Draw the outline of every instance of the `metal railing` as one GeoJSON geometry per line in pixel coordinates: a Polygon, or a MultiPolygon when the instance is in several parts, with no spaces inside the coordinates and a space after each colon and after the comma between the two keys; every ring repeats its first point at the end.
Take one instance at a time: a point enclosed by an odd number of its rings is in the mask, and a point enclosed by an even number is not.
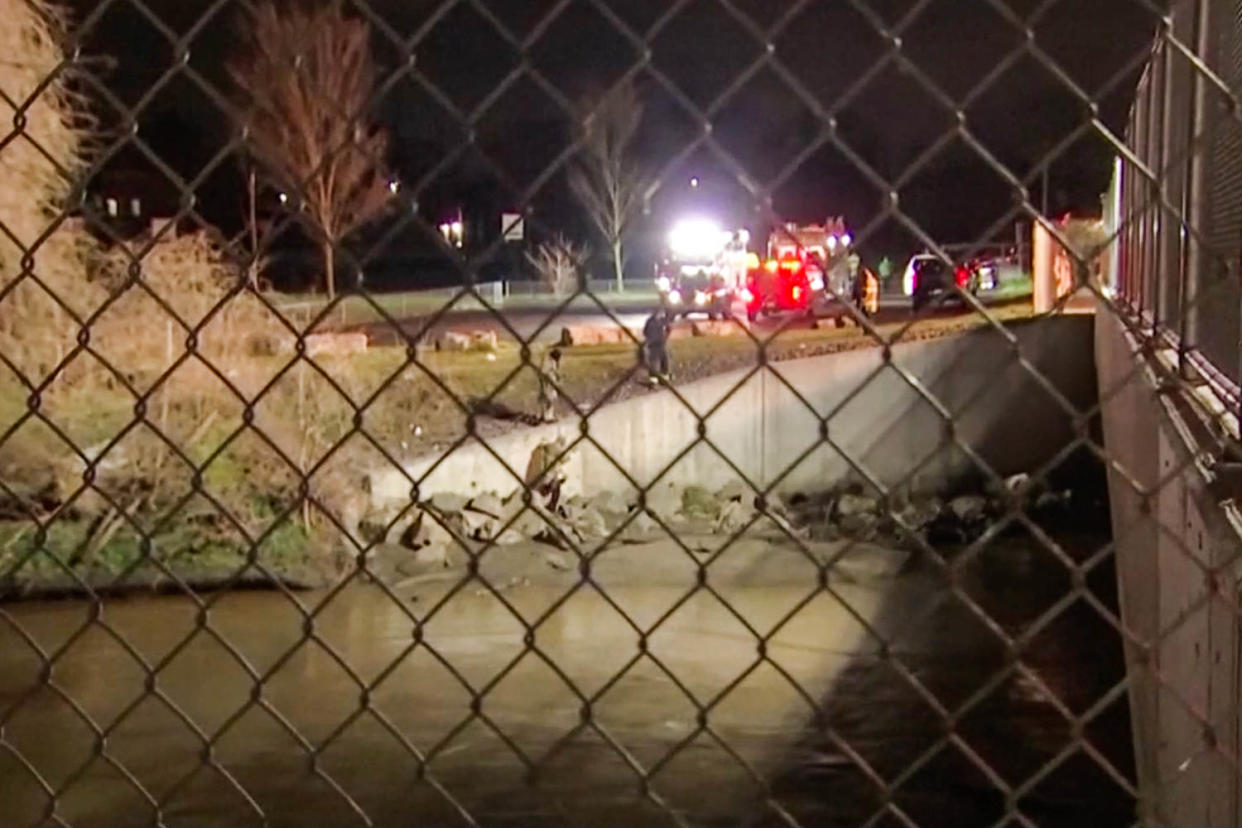
{"type": "Polygon", "coordinates": [[[1172,3],[1166,32],[1153,44],[1151,58],[1140,81],[1127,126],[1127,152],[1119,157],[1109,200],[1110,223],[1117,234],[1115,273],[1117,294],[1140,318],[1172,335],[1183,356],[1192,352],[1211,362],[1218,377],[1236,385],[1239,375],[1241,289],[1238,269],[1242,254],[1242,128],[1232,113],[1237,85],[1242,81],[1240,7],[1227,0],[1172,3]]]}

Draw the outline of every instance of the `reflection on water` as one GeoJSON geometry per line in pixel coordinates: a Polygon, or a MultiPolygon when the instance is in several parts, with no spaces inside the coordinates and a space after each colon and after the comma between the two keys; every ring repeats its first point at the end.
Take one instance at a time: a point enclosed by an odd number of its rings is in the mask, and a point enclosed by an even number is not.
{"type": "MultiPolygon", "coordinates": [[[[95,757],[58,802],[58,814],[73,824],[150,824],[153,808],[117,768],[125,768],[164,809],[165,819],[182,825],[258,822],[255,805],[275,824],[348,824],[352,808],[337,786],[377,823],[402,824],[417,816],[431,824],[456,823],[449,802],[419,780],[419,755],[433,754],[428,770],[476,817],[572,813],[573,821],[621,818],[611,802],[635,803],[639,778],[626,762],[662,768],[652,787],[677,807],[736,814],[755,790],[747,771],[715,742],[718,737],[759,773],[769,772],[802,732],[810,710],[791,682],[815,699],[826,693],[833,677],[865,643],[864,626],[838,600],[821,593],[790,618],[772,638],[767,651],[785,674],[759,659],[755,636],[719,600],[700,590],[651,635],[643,658],[634,626],[594,589],[580,589],[542,621],[526,649],[527,629],[496,597],[467,588],[422,628],[419,647],[414,613],[436,601],[432,593],[398,605],[375,587],[354,584],[330,601],[311,626],[283,595],[257,593],[227,594],[207,613],[201,630],[197,607],[182,598],[148,598],[107,603],[97,623],[89,624],[90,605],[72,602],[10,607],[7,611],[47,653],[65,646],[48,687],[39,688],[41,659],[7,627],[0,645],[0,692],[5,707],[30,692],[5,728],[5,737],[55,790],[95,757]],[[150,694],[137,656],[159,670],[150,694]],[[721,786],[710,803],[695,793],[703,783],[721,786]],[[698,732],[699,707],[709,708],[710,732],[698,732]],[[102,752],[88,719],[109,730],[102,752]],[[582,727],[585,700],[592,700],[593,727],[582,727]],[[534,765],[541,769],[533,791],[524,793],[534,765]],[[215,767],[201,768],[207,740],[215,767]]],[[[721,589],[750,624],[766,634],[811,593],[807,585],[721,589]]],[[[38,782],[10,756],[0,759],[0,799],[21,825],[40,814],[46,803],[38,782]]],[[[688,592],[688,586],[609,589],[609,598],[641,627],[649,627],[688,592]]],[[[568,590],[537,586],[512,589],[502,595],[531,624],[568,590]]],[[[876,613],[879,592],[846,588],[843,595],[862,618],[876,613]]],[[[625,817],[658,818],[643,806],[625,817]]],[[[309,607],[323,596],[300,596],[309,607]]]]}
{"type": "MultiPolygon", "coordinates": [[[[644,794],[636,766],[652,772],[649,793],[693,824],[731,825],[772,816],[760,778],[775,780],[775,795],[808,825],[859,824],[876,809],[878,789],[826,735],[831,727],[882,780],[894,781],[943,734],[942,719],[878,651],[868,626],[900,642],[896,655],[946,705],[963,702],[1004,660],[1004,648],[925,571],[879,589],[842,585],[830,596],[801,574],[786,584],[715,587],[723,600],[693,586],[607,587],[608,601],[591,586],[518,586],[497,597],[468,587],[419,627],[447,584],[394,601],[374,586],[353,583],[309,619],[284,595],[265,593],[225,594],[206,613],[184,598],[109,599],[97,619],[84,601],[10,606],[5,611],[31,639],[0,622],[0,706],[10,710],[0,753],[0,799],[7,826],[38,823],[56,790],[56,815],[71,825],[151,825],[156,804],[168,825],[302,825],[375,824],[468,825],[458,806],[482,825],[648,825],[674,822],[644,794]],[[60,654],[46,684],[36,647],[60,654]],[[637,632],[668,617],[644,642],[637,632]],[[754,632],[771,636],[762,655],[754,632]],[[825,718],[816,723],[812,703],[823,706],[825,718]]],[[[1008,778],[1021,780],[1067,740],[1065,720],[1030,687],[1007,681],[958,728],[1008,778]]],[[[1078,711],[1118,679],[1108,636],[1082,636],[1090,618],[1068,615],[1037,640],[1028,661],[1078,711]]],[[[899,801],[925,825],[975,825],[1005,802],[949,750],[904,783],[899,801]]],[[[973,584],[1004,624],[1019,627],[1061,587],[1027,575],[973,584]]],[[[1076,782],[1035,789],[1030,802],[1054,815],[1046,825],[1075,825],[1085,802],[1104,803],[1105,818],[1127,804],[1099,794],[1107,786],[1067,765],[1076,782]]],[[[1114,754],[1125,730],[1099,736],[1114,754]]],[[[325,596],[298,596],[309,609],[325,596]]]]}

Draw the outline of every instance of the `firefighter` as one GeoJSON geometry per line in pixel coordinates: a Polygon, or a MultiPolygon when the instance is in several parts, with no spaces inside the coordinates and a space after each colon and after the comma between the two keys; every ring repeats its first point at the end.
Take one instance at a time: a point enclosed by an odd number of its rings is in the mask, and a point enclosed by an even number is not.
{"type": "Polygon", "coordinates": [[[861,279],[862,285],[861,310],[867,317],[872,317],[878,312],[879,304],[880,283],[876,273],[869,268],[863,268],[861,279]]]}
{"type": "Polygon", "coordinates": [[[545,355],[539,370],[539,398],[540,418],[542,422],[549,423],[554,422],[556,418],[556,405],[559,398],[559,388],[561,381],[561,362],[562,354],[559,348],[553,348],[545,355]]]}
{"type": "Polygon", "coordinates": [[[645,363],[652,384],[667,381],[670,372],[667,344],[670,328],[668,313],[661,309],[648,318],[643,328],[645,363]]]}
{"type": "Polygon", "coordinates": [[[563,484],[567,481],[567,476],[563,468],[567,458],[565,451],[567,443],[565,436],[561,435],[552,440],[539,443],[533,451],[528,463],[524,480],[526,486],[532,495],[532,504],[543,507],[547,512],[553,512],[557,509],[563,484]]]}

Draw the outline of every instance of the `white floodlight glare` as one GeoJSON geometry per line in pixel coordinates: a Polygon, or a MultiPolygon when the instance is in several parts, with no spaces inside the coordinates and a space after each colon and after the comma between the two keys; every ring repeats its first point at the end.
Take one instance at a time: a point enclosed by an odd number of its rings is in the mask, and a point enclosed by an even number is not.
{"type": "Polygon", "coordinates": [[[841,238],[841,244],[846,247],[849,247],[852,243],[853,240],[851,234],[845,233],[841,238]]]}
{"type": "Polygon", "coordinates": [[[826,242],[829,251],[835,251],[838,244],[838,238],[834,235],[828,235],[826,242]]]}
{"type": "Polygon", "coordinates": [[[707,219],[688,219],[680,222],[674,226],[668,237],[669,248],[676,257],[690,259],[707,259],[716,256],[727,242],[729,234],[723,232],[715,222],[707,219]]]}

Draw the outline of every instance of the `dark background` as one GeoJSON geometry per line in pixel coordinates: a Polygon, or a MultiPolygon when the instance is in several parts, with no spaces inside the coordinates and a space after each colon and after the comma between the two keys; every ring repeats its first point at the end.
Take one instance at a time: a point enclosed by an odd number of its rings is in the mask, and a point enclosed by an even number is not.
{"type": "MultiPolygon", "coordinates": [[[[732,0],[740,19],[717,0],[695,0],[647,35],[673,4],[665,0],[576,0],[546,28],[540,22],[555,4],[549,0],[478,0],[518,41],[541,29],[524,58],[556,91],[555,96],[521,71],[524,51],[504,36],[474,3],[433,0],[369,0],[377,62],[384,77],[397,76],[376,103],[376,118],[392,131],[392,162],[407,201],[428,172],[455,156],[418,194],[412,211],[432,226],[461,204],[477,242],[496,234],[499,211],[522,205],[524,192],[561,153],[572,135],[573,116],[561,106],[591,100],[644,58],[641,49],[596,7],[605,6],[650,45],[650,69],[663,74],[679,95],[645,70],[636,80],[646,111],[636,155],[660,181],[634,235],[641,250],[682,210],[699,209],[764,234],[769,215],[738,179],[772,188],[772,211],[787,220],[810,221],[841,213],[857,231],[870,226],[888,200],[840,148],[829,143],[806,153],[828,131],[803,94],[835,117],[836,136],[880,175],[899,183],[900,207],[937,243],[1014,238],[1014,191],[993,166],[958,136],[938,145],[957,123],[952,101],[965,103],[966,124],[996,162],[1023,179],[1049,151],[1068,141],[1050,170],[1049,213],[1098,213],[1114,152],[1106,137],[1086,128],[1090,110],[1059,77],[1025,48],[1026,32],[1002,11],[1025,22],[1041,4],[1036,0],[932,0],[901,34],[902,52],[939,91],[894,61],[869,75],[891,50],[875,25],[897,26],[917,0],[824,0],[807,3],[773,39],[774,55],[803,88],[802,96],[770,66],[741,77],[765,50],[754,34],[786,16],[794,0],[732,0]],[[713,136],[732,161],[705,147],[683,158],[682,151],[703,132],[689,105],[706,108],[730,87],[736,93],[712,115],[713,136]],[[420,32],[412,68],[400,42],[420,32]],[[488,96],[503,82],[508,88],[488,104],[488,96]],[[692,175],[704,182],[696,191],[686,185],[692,175]]],[[[239,159],[225,149],[236,125],[202,84],[224,99],[238,96],[222,68],[241,23],[241,4],[186,0],[73,0],[70,17],[84,57],[105,59],[96,77],[122,107],[97,90],[90,93],[106,135],[122,135],[132,107],[140,141],[194,188],[195,211],[230,234],[239,232],[244,194],[239,159]],[[173,42],[191,33],[184,54],[173,42]]],[[[1145,0],[1060,0],[1032,20],[1033,44],[1096,102],[1101,123],[1119,134],[1159,18],[1145,0]]],[[[395,287],[436,279],[429,271],[399,264],[432,251],[428,228],[394,218],[353,240],[352,249],[375,253],[367,269],[395,287]]],[[[96,187],[137,187],[166,212],[175,211],[180,190],[131,142],[106,162],[96,187]]],[[[590,235],[559,173],[530,195],[535,233],[560,229],[586,240],[590,235]]],[[[864,234],[863,254],[903,256],[922,246],[918,238],[891,218],[864,234]]],[[[1037,175],[1029,192],[1036,206],[1044,198],[1037,175]]]]}

